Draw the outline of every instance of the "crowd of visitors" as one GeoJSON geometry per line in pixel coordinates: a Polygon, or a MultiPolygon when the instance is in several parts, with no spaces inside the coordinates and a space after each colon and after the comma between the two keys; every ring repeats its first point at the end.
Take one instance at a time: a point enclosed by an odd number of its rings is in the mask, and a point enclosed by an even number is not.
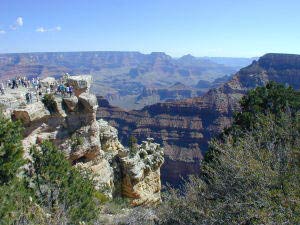
{"type": "Polygon", "coordinates": [[[69,95],[70,98],[73,94],[73,87],[70,85],[65,86],[64,84],[59,84],[61,85],[58,85],[57,89],[57,93],[60,94],[65,97],[65,96],[69,95]]]}
{"type": "Polygon", "coordinates": [[[29,88],[41,89],[40,79],[38,78],[32,78],[31,80],[26,77],[22,77],[21,76],[10,79],[9,79],[5,81],[1,81],[0,84],[0,90],[2,95],[6,94],[5,93],[5,90],[10,88],[11,89],[16,89],[20,87],[29,88]]]}
{"type": "Polygon", "coordinates": [[[25,88],[26,89],[25,100],[26,98],[26,103],[29,104],[33,102],[33,97],[37,101],[45,94],[53,94],[58,95],[62,97],[71,97],[73,94],[73,87],[70,85],[66,84],[65,80],[63,79],[55,80],[55,82],[43,82],[39,77],[28,79],[30,78],[18,76],[12,79],[9,79],[5,81],[0,81],[0,89],[1,95],[5,95],[8,89],[17,89],[21,87],[25,88]]]}

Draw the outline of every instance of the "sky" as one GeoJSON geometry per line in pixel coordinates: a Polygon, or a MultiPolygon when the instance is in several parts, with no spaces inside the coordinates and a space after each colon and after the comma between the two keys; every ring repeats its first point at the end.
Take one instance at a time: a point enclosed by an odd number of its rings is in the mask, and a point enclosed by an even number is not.
{"type": "Polygon", "coordinates": [[[198,56],[256,57],[271,52],[300,54],[300,12],[300,0],[294,0],[145,0],[0,0],[0,53],[31,52],[76,51],[138,51],[143,53],[158,52],[165,52],[175,57],[190,54],[198,56]]]}

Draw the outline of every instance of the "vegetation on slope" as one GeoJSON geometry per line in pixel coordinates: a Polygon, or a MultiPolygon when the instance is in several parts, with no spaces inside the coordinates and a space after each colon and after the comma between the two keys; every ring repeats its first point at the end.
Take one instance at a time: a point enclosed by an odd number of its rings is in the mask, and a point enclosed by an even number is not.
{"type": "Polygon", "coordinates": [[[288,87],[273,83],[269,83],[266,87],[261,87],[249,92],[242,100],[242,112],[237,114],[232,127],[225,132],[219,140],[213,140],[210,144],[210,149],[206,156],[201,168],[202,174],[198,177],[191,177],[181,190],[170,189],[165,198],[165,202],[158,210],[161,224],[300,224],[300,134],[299,93],[288,87]]]}
{"type": "Polygon", "coordinates": [[[21,136],[22,129],[19,122],[13,122],[6,119],[0,114],[0,185],[6,184],[10,182],[16,175],[18,173],[19,169],[25,162],[23,159],[23,149],[21,144],[22,134],[21,136]]]}
{"type": "Polygon", "coordinates": [[[90,172],[72,166],[66,159],[62,152],[54,147],[52,143],[48,142],[43,142],[40,146],[31,148],[31,159],[26,161],[23,158],[23,150],[21,141],[22,137],[22,130],[20,123],[11,121],[0,117],[0,217],[0,224],[79,224],[80,222],[91,223],[96,220],[99,210],[99,203],[101,203],[102,195],[95,190],[90,172]]]}

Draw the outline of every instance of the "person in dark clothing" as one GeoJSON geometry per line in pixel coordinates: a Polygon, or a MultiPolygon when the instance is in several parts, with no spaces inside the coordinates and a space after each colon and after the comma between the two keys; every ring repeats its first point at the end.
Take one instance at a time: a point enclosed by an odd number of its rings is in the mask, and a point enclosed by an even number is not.
{"type": "Polygon", "coordinates": [[[73,92],[73,86],[69,86],[69,90],[70,98],[72,96],[73,92]]]}
{"type": "Polygon", "coordinates": [[[13,79],[12,84],[12,89],[17,88],[18,88],[18,85],[15,79],[13,79]]]}
{"type": "Polygon", "coordinates": [[[30,93],[29,92],[25,94],[27,95],[25,95],[27,104],[31,103],[30,102],[30,93]]]}

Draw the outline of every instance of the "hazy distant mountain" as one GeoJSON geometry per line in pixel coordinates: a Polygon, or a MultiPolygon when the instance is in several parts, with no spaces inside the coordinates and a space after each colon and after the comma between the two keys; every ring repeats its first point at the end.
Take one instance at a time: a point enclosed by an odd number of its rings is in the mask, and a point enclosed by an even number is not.
{"type": "Polygon", "coordinates": [[[95,94],[105,96],[112,104],[121,106],[128,109],[137,109],[142,108],[146,104],[174,100],[202,95],[205,90],[197,85],[200,80],[211,82],[225,75],[230,75],[234,73],[240,68],[236,65],[240,63],[233,64],[235,59],[230,59],[231,65],[222,62],[218,64],[215,59],[205,58],[200,58],[189,55],[176,59],[161,52],[156,52],[149,54],[144,54],[137,52],[55,52],[51,53],[31,53],[9,54],[0,54],[0,78],[12,77],[17,75],[36,76],[60,76],[65,73],[74,74],[89,74],[93,75],[94,83],[92,90],[95,94]],[[174,91],[169,87],[178,82],[186,86],[180,90],[174,91]],[[148,96],[144,96],[146,90],[152,89],[157,91],[147,91],[148,96]],[[153,93],[153,96],[149,96],[149,93],[153,93]]]}
{"type": "Polygon", "coordinates": [[[246,58],[228,57],[203,57],[203,58],[219,64],[225,65],[234,68],[239,69],[247,66],[251,64],[252,62],[253,61],[258,59],[258,57],[246,58]]]}

